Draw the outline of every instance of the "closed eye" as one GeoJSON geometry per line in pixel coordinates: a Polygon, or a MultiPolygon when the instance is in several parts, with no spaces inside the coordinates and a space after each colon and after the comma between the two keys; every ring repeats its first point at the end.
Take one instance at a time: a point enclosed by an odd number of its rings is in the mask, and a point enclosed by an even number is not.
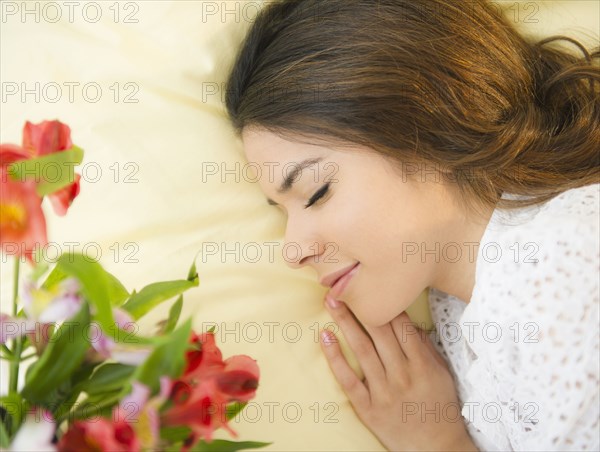
{"type": "Polygon", "coordinates": [[[317,202],[320,199],[328,192],[331,183],[327,183],[316,192],[309,200],[308,204],[305,205],[305,209],[311,206],[317,202]]]}

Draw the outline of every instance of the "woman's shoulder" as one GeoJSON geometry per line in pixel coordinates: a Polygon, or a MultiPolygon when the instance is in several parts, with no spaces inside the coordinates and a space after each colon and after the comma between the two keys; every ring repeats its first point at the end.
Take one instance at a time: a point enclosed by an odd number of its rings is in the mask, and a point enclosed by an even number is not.
{"type": "Polygon", "coordinates": [[[596,218],[600,208],[600,183],[597,183],[567,190],[558,195],[547,202],[547,209],[551,211],[565,211],[577,216],[581,216],[585,217],[596,214],[596,218]]]}
{"type": "Polygon", "coordinates": [[[600,184],[594,184],[573,189],[564,192],[540,206],[538,211],[529,223],[523,225],[524,230],[536,243],[542,259],[551,260],[555,264],[563,263],[570,264],[575,272],[578,265],[582,269],[592,263],[591,258],[600,254],[600,184]]]}
{"type": "Polygon", "coordinates": [[[494,311],[494,315],[524,318],[546,316],[574,317],[590,306],[598,303],[600,260],[600,184],[594,184],[566,191],[542,205],[527,209],[502,218],[495,212],[480,244],[475,285],[472,302],[478,300],[494,311]]]}
{"type": "MultiPolygon", "coordinates": [[[[473,297],[465,309],[461,323],[479,328],[480,334],[474,334],[469,346],[477,357],[466,378],[473,387],[481,388],[481,381],[492,380],[500,382],[478,399],[475,395],[473,401],[482,403],[495,397],[510,407],[519,402],[524,415],[513,421],[507,412],[504,424],[513,447],[521,450],[569,448],[569,444],[578,446],[597,444],[597,428],[599,391],[599,336],[598,332],[600,252],[599,233],[599,184],[566,191],[536,209],[529,209],[526,221],[499,224],[494,234],[487,234],[486,244],[497,242],[498,248],[480,261],[473,297]],[[494,251],[504,253],[499,259],[494,251]]],[[[485,413],[481,417],[473,416],[484,427],[485,413]]]]}
{"type": "Polygon", "coordinates": [[[480,253],[483,263],[495,263],[496,258],[500,265],[515,267],[514,269],[523,270],[523,265],[540,263],[540,259],[556,262],[557,259],[571,259],[573,265],[582,263],[573,262],[573,258],[583,254],[587,256],[597,256],[600,252],[600,184],[593,184],[568,190],[540,205],[532,206],[514,211],[495,209],[480,243],[480,253]]]}
{"type": "MultiPolygon", "coordinates": [[[[552,231],[564,227],[574,227],[581,224],[598,228],[600,220],[600,184],[592,184],[567,190],[542,204],[511,211],[498,209],[494,211],[489,228],[507,234],[524,229],[540,229],[552,231]]],[[[519,198],[519,196],[504,193],[503,198],[519,198]]]]}
{"type": "Polygon", "coordinates": [[[582,226],[586,229],[594,229],[597,231],[600,224],[600,184],[593,184],[568,190],[551,199],[541,206],[538,214],[534,220],[536,224],[542,224],[549,228],[572,227],[578,229],[582,226]]]}

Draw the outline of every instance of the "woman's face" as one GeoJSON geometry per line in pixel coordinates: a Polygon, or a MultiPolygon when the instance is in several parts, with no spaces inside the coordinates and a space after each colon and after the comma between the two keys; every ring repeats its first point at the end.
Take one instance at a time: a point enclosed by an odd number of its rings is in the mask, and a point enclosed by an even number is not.
{"type": "MultiPolygon", "coordinates": [[[[350,150],[290,141],[259,128],[245,128],[242,137],[248,162],[260,167],[259,185],[267,198],[275,202],[287,215],[285,239],[286,260],[292,268],[313,267],[319,281],[358,263],[354,274],[336,299],[344,301],[364,325],[377,326],[389,322],[407,308],[423,290],[441,278],[440,254],[435,252],[448,238],[456,223],[458,209],[453,200],[451,189],[447,182],[436,181],[433,173],[409,181],[384,157],[367,148],[355,147],[350,150]],[[287,191],[278,192],[286,176],[305,161],[311,159],[315,162],[301,171],[287,191]],[[311,197],[321,194],[321,198],[308,207],[311,197]]],[[[337,284],[333,291],[338,292],[342,284],[337,284]]]]}

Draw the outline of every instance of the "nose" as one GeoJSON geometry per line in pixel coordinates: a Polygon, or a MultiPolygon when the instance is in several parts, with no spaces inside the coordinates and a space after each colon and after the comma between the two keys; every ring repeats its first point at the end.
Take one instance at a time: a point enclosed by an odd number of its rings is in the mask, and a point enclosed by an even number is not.
{"type": "Polygon", "coordinates": [[[283,256],[288,266],[294,269],[298,269],[311,264],[323,254],[325,247],[323,242],[320,238],[316,226],[307,221],[301,221],[288,216],[285,235],[283,251],[283,256]]]}

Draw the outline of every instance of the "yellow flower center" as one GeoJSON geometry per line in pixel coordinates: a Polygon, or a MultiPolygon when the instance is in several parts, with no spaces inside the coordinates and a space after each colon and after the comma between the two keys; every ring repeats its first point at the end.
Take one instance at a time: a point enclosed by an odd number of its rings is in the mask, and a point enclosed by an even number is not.
{"type": "Polygon", "coordinates": [[[143,446],[150,448],[154,447],[156,439],[154,436],[152,428],[152,421],[149,414],[145,410],[142,411],[137,419],[137,422],[133,426],[140,441],[143,446]]]}
{"type": "Polygon", "coordinates": [[[20,232],[26,229],[27,223],[27,214],[23,205],[14,203],[2,203],[0,206],[0,229],[5,230],[10,230],[20,232]]]}
{"type": "Polygon", "coordinates": [[[31,308],[32,313],[36,319],[38,318],[50,304],[54,299],[58,297],[59,293],[58,287],[56,286],[49,290],[36,288],[31,289],[30,295],[32,299],[31,308]]]}

